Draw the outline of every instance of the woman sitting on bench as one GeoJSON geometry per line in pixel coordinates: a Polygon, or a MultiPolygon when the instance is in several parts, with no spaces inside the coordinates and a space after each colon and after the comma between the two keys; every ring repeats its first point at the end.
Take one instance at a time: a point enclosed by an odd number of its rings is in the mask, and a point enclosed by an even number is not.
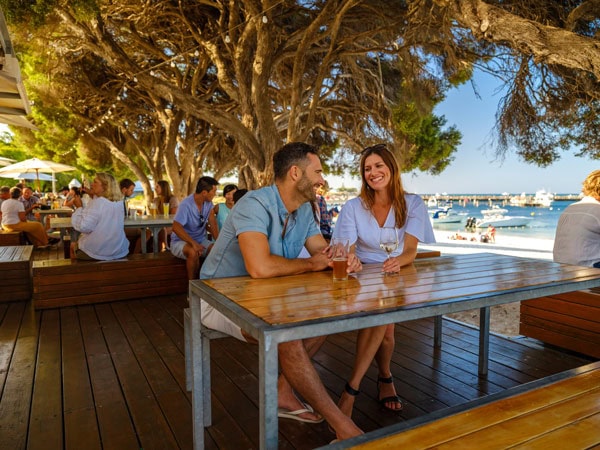
{"type": "MultiPolygon", "coordinates": [[[[27,221],[24,205],[18,200],[21,195],[21,189],[17,187],[10,188],[10,198],[2,202],[1,211],[1,218],[2,228],[7,231],[12,231],[25,232],[28,240],[37,248],[43,248],[47,247],[49,243],[49,239],[42,224],[37,221],[27,221]]],[[[56,239],[51,242],[56,244],[56,239]]]]}
{"type": "Polygon", "coordinates": [[[94,179],[89,192],[92,198],[84,209],[81,197],[75,197],[73,205],[77,208],[72,216],[72,224],[74,228],[82,233],[77,243],[71,244],[71,257],[84,260],[111,260],[123,258],[128,254],[129,244],[124,231],[124,220],[122,195],[116,180],[111,175],[104,173],[98,173],[94,179]]]}

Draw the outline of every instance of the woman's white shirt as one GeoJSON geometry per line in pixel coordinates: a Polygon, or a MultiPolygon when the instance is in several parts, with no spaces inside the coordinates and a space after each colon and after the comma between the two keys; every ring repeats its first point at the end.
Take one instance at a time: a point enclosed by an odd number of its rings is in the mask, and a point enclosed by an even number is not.
{"type": "Polygon", "coordinates": [[[82,233],[78,241],[78,247],[92,258],[100,260],[111,260],[125,257],[128,253],[129,244],[124,231],[124,220],[123,203],[119,201],[114,202],[102,197],[93,197],[85,208],[79,208],[72,214],[72,224],[74,228],[82,233]]]}
{"type": "MultiPolygon", "coordinates": [[[[356,197],[345,203],[340,212],[334,228],[333,237],[348,237],[351,244],[355,244],[355,253],[362,263],[379,263],[384,261],[388,255],[380,248],[379,236],[381,228],[372,213],[364,204],[360,197],[356,197]]],[[[407,233],[417,238],[420,243],[435,243],[435,237],[427,209],[421,197],[415,194],[405,194],[407,209],[407,218],[403,227],[397,228],[399,245],[397,250],[390,256],[397,256],[402,253],[404,246],[404,235],[407,233]]],[[[395,227],[394,210],[392,206],[383,225],[387,227],[395,227]]]]}

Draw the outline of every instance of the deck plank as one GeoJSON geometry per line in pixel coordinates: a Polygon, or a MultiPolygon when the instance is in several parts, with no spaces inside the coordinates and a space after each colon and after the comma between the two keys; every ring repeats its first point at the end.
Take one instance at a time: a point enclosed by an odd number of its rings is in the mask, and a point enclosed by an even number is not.
{"type": "MultiPolygon", "coordinates": [[[[192,447],[191,396],[185,389],[183,326],[183,308],[188,307],[185,295],[63,308],[34,312],[30,303],[19,302],[0,305],[0,438],[3,448],[19,449],[34,448],[45,434],[57,436],[48,439],[45,448],[67,448],[114,449],[135,448],[188,449],[192,447]],[[48,392],[50,396],[42,399],[41,392],[48,392]]],[[[496,392],[542,376],[586,364],[594,360],[519,340],[491,336],[489,377],[481,380],[477,375],[478,330],[452,321],[444,320],[442,349],[432,348],[433,320],[428,319],[396,325],[396,344],[392,364],[398,392],[405,402],[405,409],[398,415],[382,411],[377,401],[377,367],[369,368],[356,401],[353,419],[366,431],[420,416],[496,392]]],[[[207,449],[258,447],[258,368],[257,347],[228,338],[211,341],[213,425],[204,431],[207,449]]],[[[356,332],[329,337],[315,358],[315,366],[330,394],[337,401],[353,363],[356,332]]],[[[314,425],[280,419],[280,449],[308,449],[327,444],[333,437],[325,423],[314,425]]],[[[592,417],[581,421],[581,430],[593,427],[598,421],[592,417]]],[[[576,432],[565,428],[565,435],[576,432]]]]}

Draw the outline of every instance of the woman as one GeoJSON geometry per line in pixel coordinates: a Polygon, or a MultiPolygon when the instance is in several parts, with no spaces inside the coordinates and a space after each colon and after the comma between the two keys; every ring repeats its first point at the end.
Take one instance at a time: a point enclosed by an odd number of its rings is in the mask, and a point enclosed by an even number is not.
{"type": "Polygon", "coordinates": [[[104,173],[97,173],[88,191],[93,196],[86,207],[82,208],[82,197],[75,197],[73,204],[76,209],[72,216],[72,224],[74,228],[82,233],[77,243],[72,245],[72,253],[75,258],[85,260],[112,260],[125,257],[128,253],[129,244],[124,231],[124,218],[122,196],[117,182],[111,175],[104,173]]]}
{"type": "MultiPolygon", "coordinates": [[[[398,272],[402,267],[412,263],[416,256],[418,242],[431,243],[436,242],[426,206],[420,196],[406,193],[402,186],[399,167],[394,156],[384,144],[365,148],[361,155],[360,168],[362,183],[360,195],[346,203],[339,214],[334,231],[333,237],[347,236],[352,244],[351,251],[354,251],[362,263],[383,263],[382,271],[386,273],[398,272]],[[380,231],[383,226],[396,228],[398,237],[398,249],[392,253],[390,259],[380,247],[379,237],[380,231]]],[[[391,372],[390,363],[395,344],[394,339],[394,324],[385,326],[385,334],[374,355],[379,371],[378,381],[379,401],[384,408],[393,411],[400,411],[403,405],[396,393],[391,372]]],[[[362,370],[361,365],[370,364],[372,360],[372,354],[360,347],[357,341],[357,347],[355,368],[340,401],[340,407],[344,412],[352,410],[354,398],[358,393],[362,370]]]]}
{"type": "MultiPolygon", "coordinates": [[[[35,248],[40,248],[48,247],[49,239],[42,224],[37,221],[27,221],[25,208],[23,204],[19,199],[22,193],[21,189],[17,187],[10,188],[10,197],[2,202],[1,208],[2,218],[1,222],[3,230],[14,232],[25,232],[27,238],[35,248]]],[[[53,240],[54,243],[59,240],[53,240]]]]}
{"type": "Polygon", "coordinates": [[[221,230],[226,219],[234,205],[234,195],[237,190],[237,185],[229,184],[224,187],[223,191],[223,195],[225,199],[225,203],[220,203],[214,206],[213,210],[216,216],[219,230],[221,230]]]}
{"type": "Polygon", "coordinates": [[[600,170],[594,170],[585,178],[582,188],[583,198],[567,207],[561,215],[557,225],[553,249],[553,261],[562,263],[600,268],[600,170]]]}
{"type": "Polygon", "coordinates": [[[71,187],[66,196],[63,203],[63,207],[66,207],[73,208],[73,204],[75,196],[76,197],[80,197],[81,195],[79,188],[75,186],[71,187]]]}
{"type": "MultiPolygon", "coordinates": [[[[172,194],[170,184],[165,180],[160,180],[155,184],[155,189],[158,213],[161,214],[164,210],[164,205],[169,205],[169,215],[175,215],[179,206],[179,201],[176,196],[172,194]]],[[[159,246],[161,251],[168,246],[170,235],[172,231],[172,227],[166,227],[159,232],[159,246]]]]}

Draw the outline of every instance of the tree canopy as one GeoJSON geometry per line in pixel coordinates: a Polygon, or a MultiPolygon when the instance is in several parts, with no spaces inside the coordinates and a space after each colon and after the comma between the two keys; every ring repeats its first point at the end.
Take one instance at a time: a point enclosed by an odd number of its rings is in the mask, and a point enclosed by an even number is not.
{"type": "Polygon", "coordinates": [[[460,132],[432,112],[449,88],[469,80],[475,67],[495,74],[509,86],[498,113],[498,152],[514,149],[527,160],[544,166],[560,157],[560,151],[575,147],[580,154],[598,157],[598,82],[600,54],[597,13],[599,0],[576,1],[388,0],[267,1],[188,1],[0,0],[25,60],[24,68],[40,132],[19,131],[19,138],[51,157],[73,158],[78,154],[89,168],[133,172],[149,189],[148,174],[156,180],[168,176],[178,194],[186,194],[203,172],[210,171],[219,176],[238,169],[241,184],[253,188],[270,180],[269,160],[284,141],[303,140],[320,146],[332,173],[350,168],[356,153],[366,145],[381,141],[392,143],[405,170],[417,169],[437,174],[450,164],[460,140],[460,132]]]}

